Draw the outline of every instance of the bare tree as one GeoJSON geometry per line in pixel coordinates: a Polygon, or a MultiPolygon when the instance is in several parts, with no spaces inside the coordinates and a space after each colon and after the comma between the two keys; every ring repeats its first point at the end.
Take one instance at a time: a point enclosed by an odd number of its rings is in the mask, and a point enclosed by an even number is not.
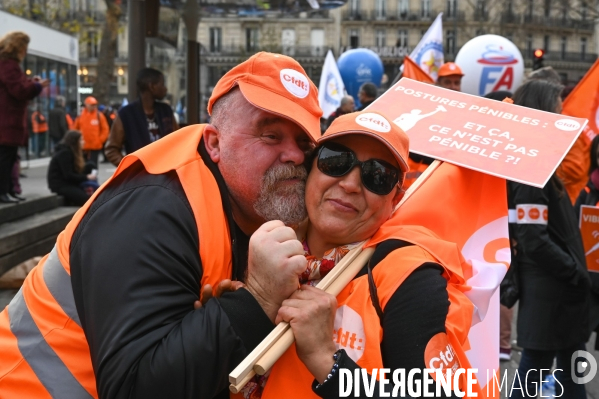
{"type": "Polygon", "coordinates": [[[121,0],[105,0],[107,7],[105,23],[103,28],[97,67],[97,76],[93,88],[94,95],[100,104],[107,104],[109,101],[109,92],[114,76],[114,61],[116,56],[117,46],[117,42],[119,27],[119,23],[122,13],[121,0]]]}

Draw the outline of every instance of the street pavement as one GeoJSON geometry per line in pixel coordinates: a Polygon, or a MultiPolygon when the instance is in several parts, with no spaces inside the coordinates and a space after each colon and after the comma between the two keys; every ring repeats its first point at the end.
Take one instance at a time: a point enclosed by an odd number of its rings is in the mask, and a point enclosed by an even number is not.
{"type": "MultiPolygon", "coordinates": [[[[51,194],[46,183],[46,175],[49,158],[41,158],[43,159],[22,162],[22,172],[28,176],[21,179],[21,184],[23,188],[23,195],[26,197],[37,197],[51,194]]],[[[507,369],[508,382],[507,386],[510,387],[511,385],[520,360],[521,352],[516,345],[516,331],[517,309],[515,310],[512,326],[512,341],[513,345],[511,360],[501,362],[501,377],[507,369]]],[[[106,181],[113,174],[116,169],[112,164],[106,163],[101,163],[99,169],[99,183],[106,181]]],[[[589,399],[599,399],[599,374],[591,382],[587,384],[587,394],[589,399]]],[[[0,290],[0,309],[3,309],[10,301],[18,290],[0,290]]],[[[599,351],[592,350],[596,338],[594,333],[587,345],[587,349],[599,362],[599,351]]],[[[506,394],[506,389],[504,388],[501,394],[502,399],[509,398],[506,394]]]]}

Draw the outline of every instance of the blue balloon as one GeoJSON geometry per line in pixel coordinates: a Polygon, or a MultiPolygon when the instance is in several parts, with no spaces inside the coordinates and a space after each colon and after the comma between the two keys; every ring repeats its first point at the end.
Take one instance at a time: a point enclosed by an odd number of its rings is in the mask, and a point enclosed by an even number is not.
{"type": "Polygon", "coordinates": [[[362,48],[345,51],[339,58],[337,63],[346,91],[354,98],[357,108],[361,105],[358,98],[358,92],[361,85],[368,82],[374,83],[378,87],[380,86],[384,70],[382,61],[378,55],[371,50],[362,48]]]}

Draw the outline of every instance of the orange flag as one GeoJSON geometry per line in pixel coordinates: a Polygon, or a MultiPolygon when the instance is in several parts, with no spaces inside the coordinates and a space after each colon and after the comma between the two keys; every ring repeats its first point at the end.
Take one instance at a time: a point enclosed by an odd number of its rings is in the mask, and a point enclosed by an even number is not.
{"type": "Polygon", "coordinates": [[[421,225],[431,230],[443,239],[457,244],[464,258],[464,276],[467,281],[468,289],[464,294],[473,302],[475,308],[468,337],[470,348],[466,353],[472,368],[478,369],[477,378],[481,390],[478,398],[500,398],[498,387],[493,395],[493,379],[499,372],[499,286],[511,262],[508,233],[508,218],[506,180],[443,162],[383,226],[402,225],[421,225]]]}
{"type": "Polygon", "coordinates": [[[572,91],[564,101],[562,114],[577,117],[587,118],[589,122],[580,136],[562,162],[556,172],[563,182],[571,200],[574,203],[580,192],[584,188],[588,178],[588,171],[590,164],[590,144],[592,140],[599,132],[599,61],[598,59],[588,72],[572,91]]]}
{"type": "Polygon", "coordinates": [[[405,77],[422,82],[427,83],[434,83],[433,79],[414,62],[409,56],[405,56],[404,61],[403,77],[405,77]]]}

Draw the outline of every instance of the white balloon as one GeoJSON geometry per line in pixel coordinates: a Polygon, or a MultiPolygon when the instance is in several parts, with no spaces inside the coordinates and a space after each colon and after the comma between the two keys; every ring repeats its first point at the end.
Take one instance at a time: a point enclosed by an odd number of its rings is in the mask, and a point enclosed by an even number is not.
{"type": "Polygon", "coordinates": [[[455,63],[459,65],[464,74],[461,85],[462,92],[480,96],[494,91],[505,90],[513,92],[521,85],[524,75],[524,63],[522,55],[516,46],[509,40],[501,36],[488,34],[477,37],[469,41],[461,48],[456,57],[455,63]]]}

